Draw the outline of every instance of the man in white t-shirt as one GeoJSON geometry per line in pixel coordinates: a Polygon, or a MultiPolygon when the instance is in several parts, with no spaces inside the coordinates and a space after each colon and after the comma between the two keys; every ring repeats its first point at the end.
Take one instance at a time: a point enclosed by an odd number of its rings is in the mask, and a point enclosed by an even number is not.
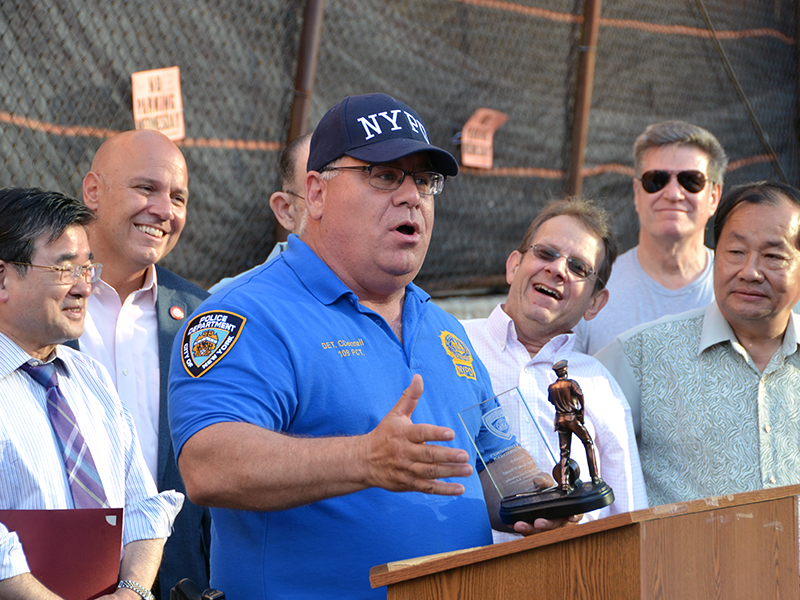
{"type": "Polygon", "coordinates": [[[714,300],[712,276],[713,252],[704,245],[705,226],[716,210],[722,190],[724,173],[729,160],[718,140],[707,130],[682,121],[668,121],[650,126],[637,139],[634,146],[635,176],[633,180],[634,204],[639,220],[639,244],[620,257],[608,282],[609,300],[603,312],[591,321],[581,321],[576,329],[577,338],[576,349],[592,355],[608,344],[619,334],[642,323],[710,304],[714,300]]]}

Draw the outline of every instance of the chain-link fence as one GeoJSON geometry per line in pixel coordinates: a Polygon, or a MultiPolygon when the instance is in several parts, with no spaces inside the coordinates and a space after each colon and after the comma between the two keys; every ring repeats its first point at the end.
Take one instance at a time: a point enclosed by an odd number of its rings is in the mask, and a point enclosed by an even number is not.
{"type": "MultiPolygon", "coordinates": [[[[165,266],[205,286],[264,260],[275,240],[267,199],[277,184],[277,158],[288,128],[304,5],[303,0],[226,2],[197,0],[156,4],[117,0],[2,0],[0,8],[0,147],[5,163],[0,186],[40,186],[78,195],[95,150],[111,132],[133,128],[130,76],[132,72],[176,65],[180,67],[187,137],[181,145],[189,166],[191,198],[188,224],[176,249],[164,261],[165,266]]],[[[564,194],[584,2],[553,0],[327,0],[310,122],[312,128],[326,110],[348,94],[382,91],[396,97],[418,110],[436,144],[460,155],[450,141],[476,109],[483,106],[507,112],[510,120],[496,133],[494,171],[464,170],[437,199],[436,225],[428,257],[417,282],[430,291],[502,286],[505,259],[545,201],[564,194]]],[[[602,8],[583,194],[597,199],[610,210],[624,248],[636,243],[637,223],[631,199],[632,142],[649,123],[675,118],[687,119],[716,133],[732,160],[725,184],[777,176],[727,74],[696,0],[605,0],[602,8]]],[[[798,184],[796,3],[789,0],[705,0],[708,12],[743,88],[793,184],[798,184]]]]}

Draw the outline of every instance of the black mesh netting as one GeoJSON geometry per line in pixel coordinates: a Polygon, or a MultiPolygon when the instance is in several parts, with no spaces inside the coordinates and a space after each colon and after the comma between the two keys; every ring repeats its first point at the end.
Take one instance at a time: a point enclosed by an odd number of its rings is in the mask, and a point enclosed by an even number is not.
{"type": "MultiPolygon", "coordinates": [[[[205,286],[262,261],[274,243],[274,222],[266,201],[277,184],[277,158],[288,128],[304,3],[299,0],[228,1],[196,0],[157,4],[116,0],[3,0],[0,7],[0,147],[5,162],[0,186],[39,186],[77,195],[96,148],[111,132],[133,128],[130,73],[174,65],[180,66],[187,136],[182,148],[189,164],[191,194],[189,220],[181,241],[163,265],[205,286]]],[[[584,2],[557,0],[327,0],[310,123],[313,127],[327,109],[348,94],[383,91],[417,109],[436,143],[459,156],[450,140],[477,108],[484,106],[507,112],[509,120],[495,135],[495,172],[465,172],[449,182],[437,202],[436,226],[428,257],[417,282],[430,291],[487,288],[502,284],[503,262],[543,203],[564,193],[584,2]]],[[[597,198],[610,210],[624,248],[634,245],[638,231],[630,193],[633,139],[650,123],[681,117],[715,132],[732,159],[726,183],[778,177],[725,71],[696,0],[607,0],[603,3],[586,160],[585,196],[597,198]]],[[[743,88],[793,184],[798,185],[798,152],[795,101],[798,75],[795,3],[790,0],[706,0],[707,9],[743,88]]]]}

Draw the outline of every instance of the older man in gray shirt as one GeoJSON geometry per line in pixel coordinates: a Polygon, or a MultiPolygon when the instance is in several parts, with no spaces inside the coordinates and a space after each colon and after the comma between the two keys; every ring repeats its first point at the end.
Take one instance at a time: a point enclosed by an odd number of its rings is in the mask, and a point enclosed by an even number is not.
{"type": "Polygon", "coordinates": [[[576,350],[593,354],[628,329],[664,316],[708,305],[713,299],[712,270],[713,252],[704,245],[706,223],[715,212],[721,193],[724,174],[728,159],[718,140],[706,129],[681,121],[669,121],[649,126],[637,139],[634,146],[635,176],[633,180],[634,205],[639,221],[639,244],[619,257],[607,285],[610,295],[607,306],[594,320],[582,320],[576,328],[576,350]]]}

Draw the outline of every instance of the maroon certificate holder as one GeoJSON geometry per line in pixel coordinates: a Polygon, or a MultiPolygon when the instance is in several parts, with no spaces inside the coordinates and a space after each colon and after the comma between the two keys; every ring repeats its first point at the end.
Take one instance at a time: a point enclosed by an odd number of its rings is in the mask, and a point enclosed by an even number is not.
{"type": "Polygon", "coordinates": [[[123,508],[111,509],[21,510],[0,510],[0,522],[19,537],[33,576],[49,589],[66,600],[89,600],[115,591],[118,578],[122,541],[123,508]]]}

